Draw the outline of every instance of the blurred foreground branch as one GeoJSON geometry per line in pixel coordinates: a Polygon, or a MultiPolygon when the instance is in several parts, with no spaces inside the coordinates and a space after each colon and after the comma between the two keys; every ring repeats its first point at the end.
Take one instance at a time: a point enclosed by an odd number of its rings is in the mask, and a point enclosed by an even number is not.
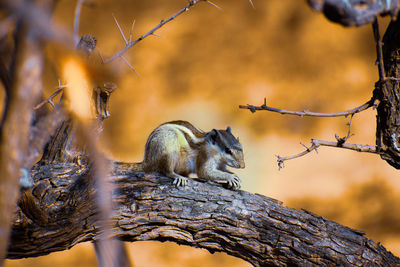
{"type": "MultiPolygon", "coordinates": [[[[281,266],[285,265],[298,266],[319,266],[324,265],[347,266],[351,265],[396,266],[400,265],[400,259],[394,256],[383,247],[365,237],[363,232],[351,229],[306,211],[299,211],[283,206],[279,201],[263,196],[242,191],[232,191],[216,185],[191,179],[184,190],[175,187],[169,178],[151,174],[132,172],[127,164],[115,164],[111,178],[114,182],[113,203],[114,210],[112,232],[113,237],[126,241],[142,241],[146,240],[169,241],[190,246],[204,248],[212,252],[224,252],[243,259],[257,266],[281,266]]],[[[18,258],[38,256],[70,248],[81,241],[97,241],[102,232],[99,212],[94,200],[95,196],[91,169],[72,163],[36,165],[32,172],[35,183],[34,187],[23,192],[13,226],[12,237],[7,258],[18,258]]]]}
{"type": "Polygon", "coordinates": [[[323,13],[327,19],[345,26],[359,26],[371,23],[378,16],[390,15],[394,18],[398,13],[400,5],[398,0],[379,0],[371,1],[349,0],[307,0],[310,7],[315,11],[323,13]]]}

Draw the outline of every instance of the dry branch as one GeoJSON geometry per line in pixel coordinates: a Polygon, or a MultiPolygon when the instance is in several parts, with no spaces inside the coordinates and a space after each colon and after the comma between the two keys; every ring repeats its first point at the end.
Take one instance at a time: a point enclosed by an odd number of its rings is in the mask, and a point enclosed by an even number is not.
{"type": "Polygon", "coordinates": [[[311,140],[311,145],[310,147],[306,147],[306,150],[298,154],[290,156],[282,157],[278,155],[277,156],[277,160],[279,169],[283,168],[284,167],[284,163],[285,161],[301,157],[315,150],[316,152],[318,147],[323,146],[342,148],[352,150],[359,152],[364,152],[376,154],[382,154],[376,146],[364,145],[348,143],[342,143],[342,138],[335,142],[333,141],[329,141],[314,139],[311,140]]]}
{"type": "Polygon", "coordinates": [[[161,20],[161,22],[156,26],[146,33],[138,38],[134,41],[129,40],[129,42],[128,43],[116,19],[115,20],[120,30],[120,32],[126,44],[124,48],[119,52],[115,55],[109,58],[104,60],[104,63],[108,63],[120,57],[129,49],[147,37],[151,35],[154,35],[155,31],[156,31],[169,22],[173,20],[184,12],[189,11],[190,8],[195,5],[202,1],[207,1],[205,0],[191,0],[186,6],[167,19],[165,20],[161,20]]]}
{"type": "Polygon", "coordinates": [[[306,116],[319,117],[339,117],[343,116],[346,117],[363,111],[375,105],[374,104],[375,99],[373,98],[368,101],[362,105],[347,111],[332,113],[328,113],[312,112],[307,110],[299,111],[293,111],[281,109],[270,107],[266,105],[266,98],[264,98],[264,102],[263,105],[259,106],[249,105],[250,104],[244,105],[239,105],[239,108],[244,109],[249,109],[253,114],[257,111],[263,110],[280,113],[281,114],[294,115],[302,117],[306,116]]]}
{"type": "MultiPolygon", "coordinates": [[[[113,236],[125,241],[142,241],[146,240],[171,241],[181,244],[207,249],[211,252],[224,252],[243,259],[257,266],[399,266],[400,259],[394,256],[380,245],[366,238],[363,232],[346,227],[309,212],[295,210],[284,206],[278,201],[261,195],[225,189],[219,185],[191,180],[185,189],[176,188],[168,177],[129,171],[129,164],[119,164],[115,166],[111,179],[115,182],[116,189],[113,194],[114,215],[113,220],[113,236]]],[[[35,182],[35,188],[24,192],[20,202],[20,209],[14,222],[12,238],[7,258],[33,257],[69,248],[80,242],[97,241],[101,232],[98,211],[93,201],[95,192],[89,170],[73,163],[38,166],[32,172],[35,182]]]]}

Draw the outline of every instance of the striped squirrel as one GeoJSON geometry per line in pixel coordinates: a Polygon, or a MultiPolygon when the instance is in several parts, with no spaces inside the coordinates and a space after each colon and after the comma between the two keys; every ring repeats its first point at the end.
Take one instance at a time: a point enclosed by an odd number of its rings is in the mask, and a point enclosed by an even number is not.
{"type": "Polygon", "coordinates": [[[157,127],[150,135],[147,140],[145,147],[144,160],[139,163],[134,163],[132,166],[135,171],[157,172],[174,179],[174,184],[178,186],[185,186],[189,182],[187,177],[191,174],[197,174],[198,177],[220,183],[227,184],[228,188],[235,190],[239,189],[241,185],[241,179],[235,174],[226,169],[226,166],[237,168],[244,168],[245,166],[241,142],[232,135],[229,125],[226,130],[218,130],[214,129],[206,133],[186,121],[177,120],[165,123],[157,127]]]}

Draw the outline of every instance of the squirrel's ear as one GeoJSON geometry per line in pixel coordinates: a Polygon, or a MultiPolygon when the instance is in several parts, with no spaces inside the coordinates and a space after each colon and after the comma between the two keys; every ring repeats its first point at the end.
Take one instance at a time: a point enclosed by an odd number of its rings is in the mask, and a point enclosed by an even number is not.
{"type": "Polygon", "coordinates": [[[209,136],[213,144],[215,144],[217,139],[218,133],[216,129],[213,129],[209,134],[209,136]]]}
{"type": "Polygon", "coordinates": [[[231,129],[229,125],[226,130],[228,133],[231,133],[231,129]]]}

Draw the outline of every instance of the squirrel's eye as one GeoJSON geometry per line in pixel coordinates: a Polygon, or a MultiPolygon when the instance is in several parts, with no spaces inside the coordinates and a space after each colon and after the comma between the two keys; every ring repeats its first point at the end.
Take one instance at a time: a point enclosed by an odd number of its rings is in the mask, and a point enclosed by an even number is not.
{"type": "Polygon", "coordinates": [[[225,149],[225,153],[232,155],[232,151],[230,149],[226,147],[225,149]]]}

